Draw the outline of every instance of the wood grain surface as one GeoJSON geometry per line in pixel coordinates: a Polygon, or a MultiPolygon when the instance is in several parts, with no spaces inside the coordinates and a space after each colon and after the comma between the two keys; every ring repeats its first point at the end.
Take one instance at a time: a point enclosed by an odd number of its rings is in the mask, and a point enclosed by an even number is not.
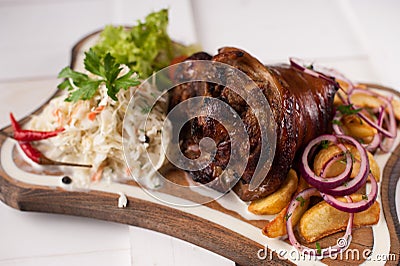
{"type": "MultiPolygon", "coordinates": [[[[257,255],[260,249],[265,248],[251,239],[235,232],[223,225],[215,223],[203,218],[163,205],[132,197],[128,197],[128,206],[122,209],[118,208],[116,202],[118,198],[117,194],[97,191],[81,192],[28,184],[16,180],[5,172],[2,161],[0,164],[0,200],[12,207],[24,211],[30,211],[55,213],[87,217],[137,226],[170,235],[202,247],[234,261],[239,265],[293,265],[289,261],[281,260],[276,253],[264,260],[259,259],[257,255]]],[[[390,252],[396,255],[396,261],[387,261],[387,265],[399,265],[400,251],[400,226],[396,211],[394,191],[400,174],[400,144],[393,153],[384,169],[381,185],[382,206],[390,234],[390,252]]],[[[372,229],[368,227],[353,230],[353,240],[350,247],[361,251],[367,248],[372,249],[374,244],[372,229]]],[[[243,218],[235,212],[222,208],[216,201],[205,204],[208,208],[219,211],[261,228],[266,221],[250,221],[243,218]]],[[[362,260],[352,261],[339,259],[337,260],[325,259],[321,261],[330,265],[361,264],[362,260]]],[[[75,67],[77,56],[85,42],[86,37],[73,48],[71,66],[75,67]]],[[[318,241],[323,246],[331,245],[344,233],[338,233],[318,241]]],[[[388,88],[372,84],[366,85],[388,91],[400,96],[398,92],[388,88]]],[[[5,137],[0,135],[0,147],[5,142],[5,137]]],[[[182,174],[173,171],[169,175],[173,177],[182,174]]],[[[10,126],[1,130],[6,132],[10,132],[10,126]]],[[[16,152],[15,160],[21,160],[16,152]]],[[[28,117],[20,121],[23,123],[27,121],[28,117]]],[[[40,107],[35,113],[40,112],[40,107]]]]}

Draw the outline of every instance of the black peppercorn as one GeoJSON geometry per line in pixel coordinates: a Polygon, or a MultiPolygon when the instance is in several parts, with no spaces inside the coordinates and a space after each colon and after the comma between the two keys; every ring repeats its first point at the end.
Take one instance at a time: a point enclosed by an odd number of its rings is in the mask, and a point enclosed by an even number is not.
{"type": "Polygon", "coordinates": [[[67,184],[68,184],[72,183],[72,179],[68,176],[64,176],[62,179],[62,183],[67,184]]]}

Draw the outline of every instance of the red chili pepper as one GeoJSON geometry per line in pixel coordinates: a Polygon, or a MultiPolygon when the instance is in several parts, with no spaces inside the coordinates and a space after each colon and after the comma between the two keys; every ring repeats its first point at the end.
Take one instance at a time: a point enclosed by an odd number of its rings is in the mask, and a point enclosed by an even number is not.
{"type": "Polygon", "coordinates": [[[14,131],[13,135],[12,136],[13,138],[19,141],[36,141],[46,139],[57,136],[59,133],[65,130],[64,128],[61,128],[54,131],[40,131],[28,130],[24,130],[14,131]]]}
{"type": "Polygon", "coordinates": [[[8,136],[13,138],[19,141],[36,141],[46,139],[57,136],[59,133],[65,130],[64,128],[61,128],[54,131],[43,131],[27,130],[21,129],[21,127],[17,121],[16,120],[12,113],[10,113],[11,124],[13,129],[13,134],[8,136]]]}
{"type": "Polygon", "coordinates": [[[36,163],[40,164],[41,165],[61,165],[68,166],[83,167],[87,167],[89,168],[93,166],[89,165],[86,165],[73,163],[61,162],[52,160],[43,155],[40,151],[35,148],[28,142],[18,141],[19,144],[22,150],[26,155],[29,158],[36,163]]]}
{"type": "Polygon", "coordinates": [[[30,143],[26,142],[21,142],[19,141],[18,143],[20,146],[22,150],[28,158],[29,158],[36,163],[40,164],[40,158],[42,155],[38,150],[33,147],[30,143]]]}
{"type": "Polygon", "coordinates": [[[12,126],[14,132],[17,131],[21,130],[21,128],[19,124],[16,120],[12,113],[10,113],[11,126],[12,126]]]}
{"type": "Polygon", "coordinates": [[[17,140],[19,145],[26,156],[34,162],[43,165],[62,165],[66,166],[87,167],[92,167],[91,165],[87,165],[55,161],[48,158],[44,155],[31,144],[30,141],[35,141],[45,139],[56,136],[60,132],[65,129],[59,129],[55,131],[48,131],[50,132],[43,131],[23,130],[19,124],[16,120],[12,113],[10,113],[11,126],[14,132],[12,136],[3,132],[1,133],[10,136],[17,140]]]}

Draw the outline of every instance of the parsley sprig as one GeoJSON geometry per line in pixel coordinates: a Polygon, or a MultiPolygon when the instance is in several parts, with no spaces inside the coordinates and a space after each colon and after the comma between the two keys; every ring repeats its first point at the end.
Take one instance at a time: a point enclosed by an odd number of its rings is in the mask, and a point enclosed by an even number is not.
{"type": "Polygon", "coordinates": [[[319,242],[314,243],[316,244],[316,250],[318,255],[321,255],[321,250],[322,252],[321,246],[319,242]]]}
{"type": "Polygon", "coordinates": [[[327,149],[329,147],[330,143],[328,140],[322,140],[320,144],[321,148],[323,149],[327,149]]]}
{"type": "Polygon", "coordinates": [[[350,115],[359,113],[362,109],[363,108],[359,108],[357,109],[351,104],[347,105],[339,105],[337,108],[337,109],[341,114],[346,115],[350,115]]]}
{"type": "Polygon", "coordinates": [[[84,65],[86,70],[97,76],[98,77],[92,78],[83,73],[72,70],[70,67],[66,67],[59,73],[58,78],[64,78],[65,80],[58,85],[58,89],[65,89],[70,92],[66,100],[69,102],[75,102],[79,100],[89,100],[95,95],[100,85],[105,84],[107,89],[107,93],[113,100],[118,101],[116,94],[122,89],[126,90],[130,87],[139,85],[140,82],[131,70],[124,75],[118,77],[122,69],[121,64],[117,63],[114,57],[108,52],[103,59],[95,51],[91,49],[85,53],[84,65]]]}
{"type": "Polygon", "coordinates": [[[287,213],[284,217],[285,221],[289,221],[287,220],[291,217],[292,213],[287,213]]]}
{"type": "Polygon", "coordinates": [[[306,201],[305,200],[302,196],[298,196],[300,197],[296,197],[296,201],[299,201],[300,202],[300,206],[303,207],[304,206],[306,201]]]}

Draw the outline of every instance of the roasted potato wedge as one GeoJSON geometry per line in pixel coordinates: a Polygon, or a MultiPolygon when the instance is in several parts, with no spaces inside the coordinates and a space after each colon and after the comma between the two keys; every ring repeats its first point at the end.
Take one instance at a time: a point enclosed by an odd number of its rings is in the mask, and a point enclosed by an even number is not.
{"type": "MultiPolygon", "coordinates": [[[[377,108],[382,105],[382,101],[377,98],[370,95],[358,93],[354,93],[351,98],[352,103],[356,105],[357,106],[362,107],[377,108]]],[[[395,116],[397,120],[400,120],[400,101],[396,99],[393,99],[391,103],[392,103],[393,108],[395,116]]],[[[343,96],[345,96],[344,93],[339,91],[335,96],[334,101],[334,105],[339,105],[343,104],[337,94],[339,93],[343,96]]],[[[341,86],[347,91],[347,85],[345,87],[341,86]]],[[[361,88],[360,86],[357,87],[361,88]]]]}
{"type": "Polygon", "coordinates": [[[291,169],[289,172],[287,177],[284,182],[278,190],[272,194],[264,198],[251,202],[247,209],[254,214],[262,215],[278,214],[285,206],[287,206],[290,201],[293,194],[296,190],[298,183],[298,179],[297,175],[295,171],[291,169]]]}
{"type": "MultiPolygon", "coordinates": [[[[301,218],[299,224],[299,232],[308,243],[316,241],[324,237],[343,230],[346,228],[349,217],[348,213],[340,211],[331,206],[326,201],[322,201],[315,205],[305,212],[301,218]]],[[[364,211],[354,215],[353,227],[367,226],[375,224],[379,221],[380,211],[380,207],[378,202],[375,202],[371,207],[364,211]]],[[[354,202],[362,200],[362,194],[355,194],[351,196],[354,202]]],[[[341,200],[346,201],[343,197],[341,200]]]]}
{"type": "Polygon", "coordinates": [[[335,94],[334,101],[334,105],[339,105],[343,104],[343,103],[338,95],[339,94],[343,96],[343,97],[347,97],[346,96],[344,92],[347,92],[349,87],[349,84],[346,82],[342,80],[338,79],[336,79],[340,86],[343,90],[344,91],[340,90],[335,94]]]}
{"type": "Polygon", "coordinates": [[[381,100],[373,96],[365,94],[366,93],[355,93],[351,95],[351,101],[355,106],[362,107],[376,108],[380,107],[383,103],[381,100]]]}
{"type": "MultiPolygon", "coordinates": [[[[273,220],[269,221],[263,229],[263,234],[271,238],[274,238],[286,235],[287,233],[286,228],[286,224],[285,215],[290,202],[289,202],[287,206],[279,212],[279,213],[273,220]]],[[[300,206],[296,209],[292,215],[292,223],[294,227],[298,222],[303,214],[307,209],[309,204],[309,200],[304,200],[304,204],[300,204],[300,206]]],[[[307,182],[300,176],[298,188],[296,190],[295,194],[297,194],[307,188],[308,188],[307,182]]]]}
{"type": "Polygon", "coordinates": [[[361,119],[358,115],[355,114],[351,115],[346,115],[341,118],[342,128],[346,135],[348,135],[361,140],[365,143],[370,143],[373,139],[376,134],[377,134],[377,130],[369,125],[361,119]]]}
{"type": "MultiPolygon", "coordinates": [[[[315,173],[320,174],[323,168],[328,162],[332,157],[339,155],[343,152],[341,149],[335,145],[331,145],[326,148],[319,151],[314,160],[313,169],[315,173]]],[[[341,161],[337,161],[330,166],[326,171],[326,177],[333,177],[338,175],[343,172],[345,168],[345,164],[341,161]]],[[[360,156],[356,148],[350,145],[345,145],[350,151],[353,155],[356,160],[353,165],[353,169],[351,174],[351,178],[355,177],[359,171],[360,165],[360,161],[359,163],[360,156]]],[[[376,181],[380,181],[380,169],[374,157],[371,153],[367,151],[368,157],[369,158],[371,174],[373,175],[376,181]]]]}

